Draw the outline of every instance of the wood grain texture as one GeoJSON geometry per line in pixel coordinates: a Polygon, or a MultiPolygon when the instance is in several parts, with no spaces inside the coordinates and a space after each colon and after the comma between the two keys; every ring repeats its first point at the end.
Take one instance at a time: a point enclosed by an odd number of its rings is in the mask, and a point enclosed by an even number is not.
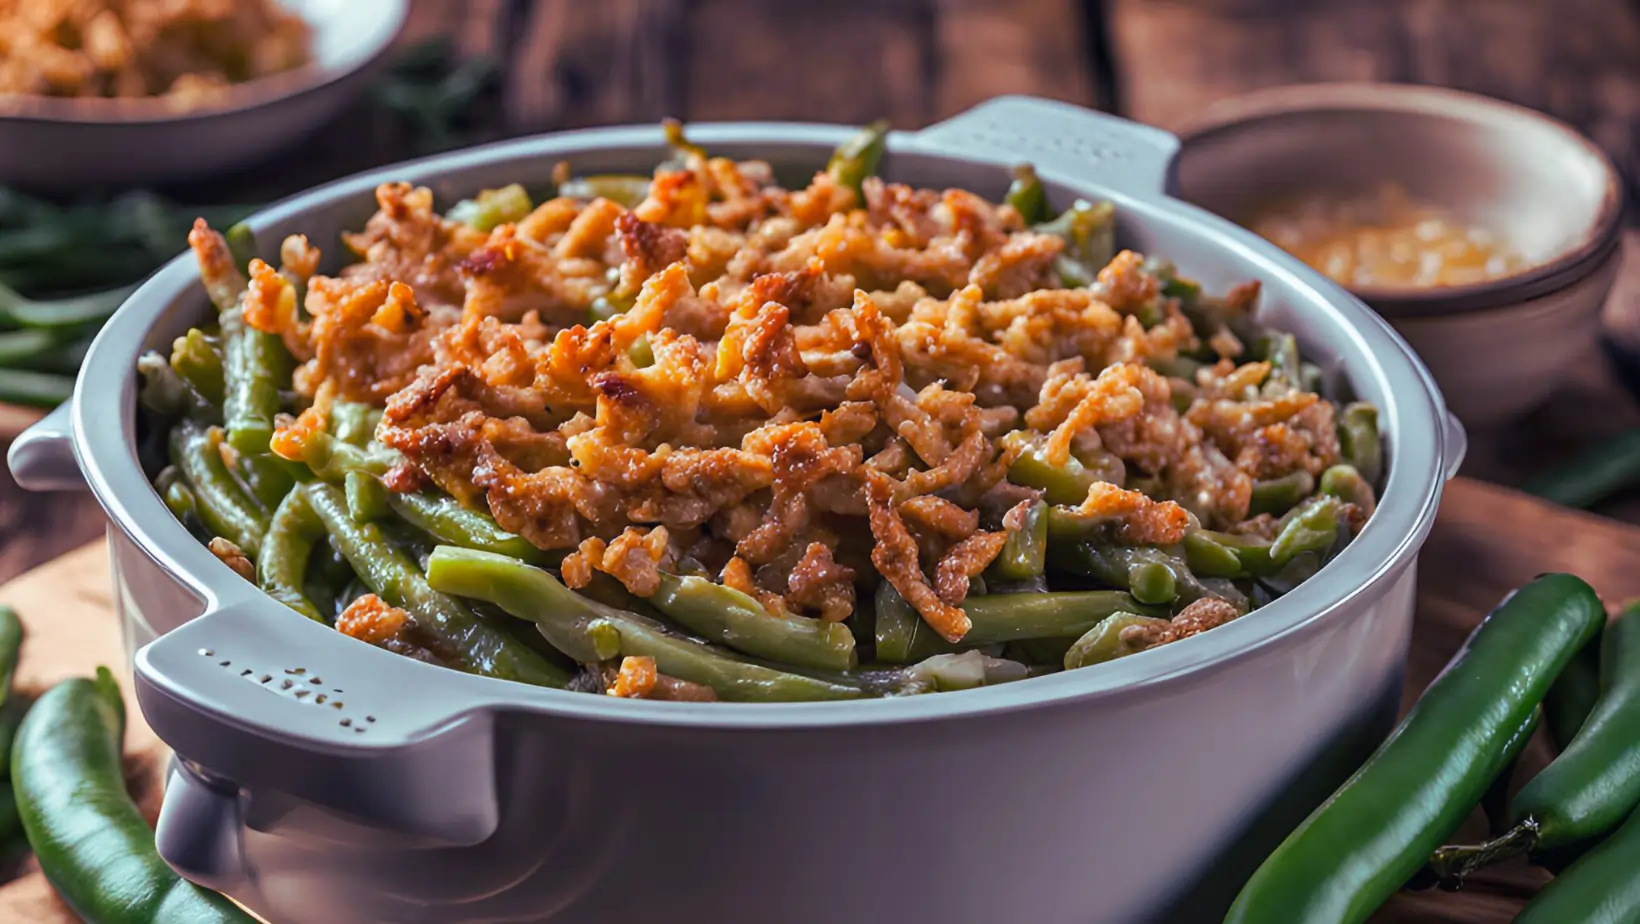
{"type": "MultiPolygon", "coordinates": [[[[1610,603],[1640,594],[1640,528],[1558,508],[1503,488],[1458,478],[1449,487],[1436,524],[1421,556],[1418,607],[1402,709],[1408,708],[1456,650],[1481,617],[1513,587],[1546,570],[1570,570],[1585,576],[1610,603]]],[[[0,588],[0,601],[17,606],[28,630],[18,681],[24,690],[40,690],[65,677],[88,674],[99,664],[117,666],[124,689],[130,690],[130,678],[111,601],[105,544],[98,541],[0,588]]],[[[1506,924],[1548,877],[1541,871],[1518,863],[1477,875],[1463,893],[1400,894],[1374,920],[1375,924],[1506,924]]],[[[132,788],[150,818],[155,815],[166,751],[136,713],[132,703],[133,722],[127,738],[129,776],[132,788]]],[[[48,887],[37,873],[0,888],[0,921],[71,921],[47,914],[55,909],[48,887]]],[[[1550,747],[1541,736],[1529,746],[1514,780],[1518,787],[1553,757],[1550,747]]],[[[1475,817],[1461,835],[1478,837],[1482,829],[1475,817]]]]}

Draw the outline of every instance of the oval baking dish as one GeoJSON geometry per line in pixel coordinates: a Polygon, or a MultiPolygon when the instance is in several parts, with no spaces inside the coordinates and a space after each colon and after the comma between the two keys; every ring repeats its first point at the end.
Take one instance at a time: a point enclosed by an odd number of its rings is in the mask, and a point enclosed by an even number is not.
{"type": "MultiPolygon", "coordinates": [[[[1194,912],[1182,890],[1212,863],[1235,838],[1281,836],[1249,825],[1293,823],[1373,745],[1394,713],[1411,622],[1415,558],[1464,442],[1426,371],[1385,324],[1342,290],[1246,231],[1160,193],[1175,142],[1168,134],[1055,102],[1004,97],[919,133],[891,135],[884,178],[999,197],[1014,159],[1033,161],[1056,205],[1081,195],[1115,202],[1121,244],[1166,255],[1210,289],[1258,278],[1265,292],[1260,319],[1298,333],[1305,355],[1380,409],[1391,469],[1378,512],[1339,558],[1285,597],[1213,632],[1091,669],[974,691],[846,703],[704,704],[632,701],[535,688],[436,668],[352,641],[289,611],[232,573],[173,519],[138,467],[134,366],[139,353],[180,335],[208,309],[191,258],[175,260],[143,286],[104,329],[85,363],[74,400],[17,441],[10,462],[27,488],[75,487],[77,467],[110,515],[116,584],[145,717],[177,754],[157,837],[162,854],[181,871],[281,924],[346,920],[611,922],[659,917],[680,921],[1130,921],[1194,912]]],[[[665,150],[660,129],[614,128],[525,139],[393,167],[338,182],[274,206],[249,222],[264,248],[297,230],[325,242],[370,214],[374,186],[391,178],[429,185],[443,202],[511,182],[544,182],[559,159],[582,171],[646,171],[665,150]]],[[[851,129],[817,125],[691,125],[691,138],[728,157],[768,159],[781,175],[812,173],[851,129]]]]}

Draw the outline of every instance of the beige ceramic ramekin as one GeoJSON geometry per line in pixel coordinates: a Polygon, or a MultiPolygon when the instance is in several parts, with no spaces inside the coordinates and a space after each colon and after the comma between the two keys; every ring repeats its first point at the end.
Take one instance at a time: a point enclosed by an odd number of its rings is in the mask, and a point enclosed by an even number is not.
{"type": "Polygon", "coordinates": [[[1601,309],[1621,263],[1622,183],[1607,155],[1567,125],[1528,109],[1456,90],[1391,84],[1317,84],[1263,90],[1213,106],[1185,130],[1170,180],[1177,195],[1244,224],[1272,202],[1319,191],[1354,197],[1394,182],[1413,199],[1500,234],[1530,261],[1523,271],[1483,283],[1431,288],[1355,287],[1353,291],[1397,327],[1433,372],[1452,410],[1471,428],[1502,424],[1541,403],[1585,360],[1596,357],[1601,309]]]}

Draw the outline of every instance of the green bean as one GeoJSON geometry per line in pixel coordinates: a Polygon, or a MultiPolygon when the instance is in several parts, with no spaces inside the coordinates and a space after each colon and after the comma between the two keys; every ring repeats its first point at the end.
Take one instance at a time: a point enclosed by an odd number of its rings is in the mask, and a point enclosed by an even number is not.
{"type": "Polygon", "coordinates": [[[52,349],[61,342],[59,335],[51,331],[39,329],[26,329],[0,332],[0,367],[14,367],[45,351],[52,349]]]}
{"type": "Polygon", "coordinates": [[[1161,561],[1138,562],[1130,567],[1128,573],[1128,590],[1140,603],[1157,604],[1169,604],[1179,596],[1174,569],[1161,561]]]}
{"type": "Polygon", "coordinates": [[[1299,386],[1303,391],[1320,394],[1325,390],[1324,374],[1320,367],[1310,362],[1300,362],[1300,373],[1299,386]]]}
{"type": "Polygon", "coordinates": [[[19,357],[13,367],[38,372],[72,376],[78,373],[96,332],[92,331],[75,340],[59,340],[53,345],[27,356],[19,357]]]}
{"type": "Polygon", "coordinates": [[[225,342],[225,384],[224,417],[230,443],[241,452],[267,452],[274,427],[273,419],[280,409],[279,392],[281,383],[289,380],[291,359],[279,335],[259,331],[245,324],[238,310],[230,310],[221,317],[225,342]]]}
{"type": "Polygon", "coordinates": [[[242,220],[230,226],[223,235],[235,265],[241,272],[248,274],[251,261],[257,257],[257,244],[254,233],[242,220]]]}
{"type": "Polygon", "coordinates": [[[1319,484],[1319,489],[1322,494],[1335,497],[1360,509],[1364,516],[1370,516],[1374,511],[1377,504],[1372,486],[1351,466],[1344,463],[1330,467],[1324,471],[1319,484]]]}
{"type": "Polygon", "coordinates": [[[1266,513],[1281,514],[1291,509],[1314,492],[1316,485],[1315,479],[1307,470],[1299,469],[1285,475],[1272,479],[1255,481],[1253,485],[1249,513],[1255,515],[1266,513]]]}
{"type": "Polygon", "coordinates": [[[1047,220],[1050,216],[1048,203],[1045,190],[1033,167],[1028,162],[1014,166],[1012,173],[1013,179],[1003,201],[1015,209],[1027,225],[1037,224],[1047,220]]]}
{"type": "Polygon", "coordinates": [[[1103,619],[1074,642],[1064,656],[1064,669],[1071,670],[1120,658],[1140,651],[1121,637],[1122,630],[1132,626],[1167,626],[1170,620],[1118,611],[1103,619]]]}
{"type": "Polygon", "coordinates": [[[492,602],[517,618],[533,621],[552,646],[578,661],[592,664],[613,655],[653,657],[662,674],[709,686],[723,699],[742,701],[853,699],[868,695],[861,687],[791,673],[749,661],[708,643],[667,633],[662,626],[637,614],[600,603],[567,589],[547,572],[502,555],[442,545],[433,551],[428,563],[428,581],[441,592],[492,602]],[[599,633],[606,638],[601,646],[589,632],[601,620],[618,633],[618,652],[612,652],[607,630],[599,633]]]}
{"type": "Polygon", "coordinates": [[[1175,265],[1172,261],[1152,255],[1146,257],[1143,266],[1144,271],[1158,279],[1160,292],[1164,297],[1189,301],[1199,296],[1201,292],[1201,285],[1194,280],[1179,276],[1175,265]]]}
{"type": "Polygon", "coordinates": [[[1265,337],[1262,346],[1263,359],[1271,364],[1273,372],[1281,376],[1292,387],[1302,387],[1303,379],[1299,349],[1295,336],[1289,333],[1271,333],[1265,337]]]}
{"type": "Polygon", "coordinates": [[[178,520],[186,524],[192,519],[198,519],[198,503],[193,491],[186,484],[179,481],[171,484],[162,489],[160,493],[167,507],[178,520]]]}
{"type": "Polygon", "coordinates": [[[656,609],[695,634],[747,654],[780,663],[823,670],[846,671],[856,666],[855,640],[845,625],[792,615],[775,615],[766,611],[758,601],[741,592],[700,577],[683,577],[662,573],[657,591],[647,599],[656,609]]]}
{"type": "Polygon", "coordinates": [[[1059,237],[1065,244],[1055,263],[1055,270],[1064,286],[1070,288],[1093,286],[1100,270],[1114,257],[1115,210],[1110,202],[1091,203],[1079,198],[1064,212],[1051,221],[1037,225],[1035,231],[1059,237]]]}
{"type": "Polygon", "coordinates": [[[208,402],[220,406],[224,402],[225,386],[223,359],[220,350],[203,331],[195,327],[174,341],[170,361],[171,368],[202,397],[208,402]]]}
{"type": "Polygon", "coordinates": [[[381,417],[381,411],[369,405],[361,403],[337,401],[333,403],[330,412],[331,429],[335,438],[355,446],[364,447],[370,442],[381,417]]]}
{"type": "Polygon", "coordinates": [[[682,122],[673,118],[667,118],[662,121],[663,132],[669,147],[673,152],[673,163],[686,167],[688,159],[692,157],[706,158],[708,154],[704,148],[688,140],[682,122]]]}
{"type": "Polygon", "coordinates": [[[575,178],[567,181],[560,186],[558,194],[565,197],[587,200],[602,198],[612,201],[628,209],[634,208],[648,197],[652,179],[647,176],[637,175],[604,174],[575,178]]]}
{"type": "Polygon", "coordinates": [[[1048,530],[1047,505],[1040,501],[1033,501],[1026,507],[1020,528],[1009,533],[1002,550],[991,566],[997,576],[1007,581],[1026,581],[1040,576],[1044,573],[1048,530]]]}
{"type": "Polygon", "coordinates": [[[438,647],[454,657],[461,668],[469,672],[545,686],[563,687],[571,675],[501,629],[476,617],[465,605],[435,590],[414,563],[385,537],[377,523],[356,523],[348,514],[342,490],[316,481],[303,487],[311,506],[335,544],[364,583],[389,604],[406,610],[420,631],[435,641],[438,647]]]}
{"type": "MultiPolygon", "coordinates": [[[[1219,541],[1222,535],[1202,530],[1192,530],[1186,534],[1183,545],[1186,560],[1192,572],[1206,577],[1221,578],[1237,578],[1249,572],[1233,544],[1219,541]]],[[[1223,537],[1232,540],[1243,537],[1223,537]]]]}
{"type": "Polygon", "coordinates": [[[474,198],[461,200],[446,213],[447,219],[468,225],[479,231],[487,232],[502,224],[516,223],[530,214],[534,207],[529,195],[522,185],[514,183],[497,189],[484,189],[474,198]]]}
{"type": "Polygon", "coordinates": [[[878,120],[865,127],[854,137],[837,148],[832,155],[827,165],[827,171],[838,185],[853,190],[863,204],[862,184],[864,180],[874,174],[885,151],[889,124],[886,120],[878,120]]]}
{"type": "Polygon", "coordinates": [[[1626,488],[1640,482],[1640,426],[1617,434],[1576,455],[1564,464],[1536,476],[1521,485],[1524,491],[1554,503],[1575,508],[1587,508],[1626,488]]]}
{"type": "Polygon", "coordinates": [[[1092,485],[1100,481],[1119,483],[1123,480],[1118,461],[1107,467],[1096,469],[1074,455],[1069,456],[1062,466],[1047,462],[1042,438],[1025,431],[1014,431],[1002,437],[1003,446],[1020,448],[1009,469],[1009,480],[1019,485],[1041,489],[1050,504],[1075,506],[1084,502],[1092,485]]]}
{"type": "Polygon", "coordinates": [[[1197,372],[1206,366],[1201,361],[1183,356],[1173,357],[1152,357],[1145,360],[1148,366],[1162,375],[1182,380],[1188,383],[1195,383],[1197,372]]]}
{"type": "Polygon", "coordinates": [[[267,510],[275,509],[299,481],[309,480],[306,470],[271,453],[244,453],[229,451],[234,463],[231,469],[253,497],[267,510]]]}
{"type": "Polygon", "coordinates": [[[1198,579],[1186,562],[1158,548],[1113,546],[1099,542],[1085,541],[1050,544],[1050,561],[1061,570],[1090,577],[1115,588],[1129,590],[1138,601],[1149,604],[1189,603],[1207,596],[1218,596],[1198,579]]]}
{"type": "Polygon", "coordinates": [[[14,369],[0,369],[0,402],[43,408],[53,408],[68,400],[72,395],[75,381],[73,377],[65,375],[14,369]]]}
{"type": "Polygon", "coordinates": [[[1324,556],[1337,542],[1340,524],[1340,504],[1336,498],[1323,495],[1311,499],[1291,512],[1270,547],[1271,560],[1279,566],[1288,563],[1304,551],[1324,556]]]}
{"type": "Polygon", "coordinates": [[[488,513],[464,507],[456,498],[440,494],[403,494],[389,492],[387,502],[401,518],[444,544],[496,553],[534,564],[555,564],[564,557],[562,553],[546,553],[522,537],[502,529],[488,513]]]}
{"type": "Polygon", "coordinates": [[[182,415],[194,403],[186,385],[159,353],[150,351],[140,355],[137,364],[137,371],[141,379],[138,392],[138,404],[159,418],[172,418],[182,415]]]}
{"type": "Polygon", "coordinates": [[[1340,413],[1337,428],[1341,456],[1343,461],[1353,466],[1368,483],[1374,485],[1378,484],[1383,473],[1381,445],[1378,428],[1378,413],[1375,406],[1367,402],[1356,402],[1346,406],[1340,413]]]}
{"type": "Polygon", "coordinates": [[[173,428],[170,437],[170,462],[178,467],[194,494],[199,518],[209,533],[230,540],[254,561],[258,556],[262,537],[268,530],[268,516],[249,498],[235,481],[223,461],[220,450],[220,431],[208,432],[186,422],[173,428]]]}
{"type": "Polygon", "coordinates": [[[349,515],[358,523],[377,522],[390,516],[392,511],[389,504],[389,493],[375,477],[359,471],[349,471],[344,478],[344,496],[349,515]]]}
{"type": "Polygon", "coordinates": [[[319,622],[325,621],[319,609],[305,594],[304,587],[309,562],[316,544],[325,534],[324,526],[315,513],[305,490],[292,490],[287,494],[273,514],[262,545],[262,553],[257,560],[257,583],[268,595],[305,616],[319,622]]]}
{"type": "Polygon", "coordinates": [[[0,286],[0,322],[8,326],[43,330],[72,331],[98,326],[109,318],[136,288],[131,286],[54,300],[29,300],[7,286],[0,286]]]}
{"type": "Polygon", "coordinates": [[[880,583],[875,595],[875,656],[878,661],[893,664],[908,664],[938,654],[961,651],[964,646],[948,642],[932,629],[887,580],[880,583]]]}
{"type": "Polygon", "coordinates": [[[356,446],[340,440],[328,433],[312,433],[303,440],[301,462],[307,465],[316,477],[327,482],[338,483],[343,481],[348,472],[355,471],[363,472],[380,478],[403,458],[396,451],[356,446]]]}
{"type": "Polygon", "coordinates": [[[609,321],[630,309],[635,302],[635,298],[617,292],[611,291],[594,298],[588,309],[589,320],[593,323],[604,321],[609,321]]]}

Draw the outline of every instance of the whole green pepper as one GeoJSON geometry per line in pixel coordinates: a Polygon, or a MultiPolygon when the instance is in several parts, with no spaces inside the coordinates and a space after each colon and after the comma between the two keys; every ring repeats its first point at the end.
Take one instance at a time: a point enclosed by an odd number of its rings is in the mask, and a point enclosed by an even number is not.
{"type": "Polygon", "coordinates": [[[96,680],[73,679],[60,683],[39,699],[22,723],[11,756],[12,779],[21,821],[43,872],[59,894],[81,918],[93,924],[148,924],[152,922],[228,922],[250,924],[255,920],[226,899],[181,879],[155,852],[152,832],[126,792],[120,756],[125,716],[120,693],[110,672],[100,667],[96,680]]]}
{"type": "Polygon", "coordinates": [[[1432,850],[1457,829],[1507,763],[1509,746],[1563,666],[1600,630],[1606,611],[1589,585],[1567,574],[1543,575],[1510,595],[1484,620],[1387,741],[1351,779],[1279,846],[1247,883],[1226,917],[1226,924],[1269,924],[1276,921],[1359,924],[1423,867],[1432,850]]]}

